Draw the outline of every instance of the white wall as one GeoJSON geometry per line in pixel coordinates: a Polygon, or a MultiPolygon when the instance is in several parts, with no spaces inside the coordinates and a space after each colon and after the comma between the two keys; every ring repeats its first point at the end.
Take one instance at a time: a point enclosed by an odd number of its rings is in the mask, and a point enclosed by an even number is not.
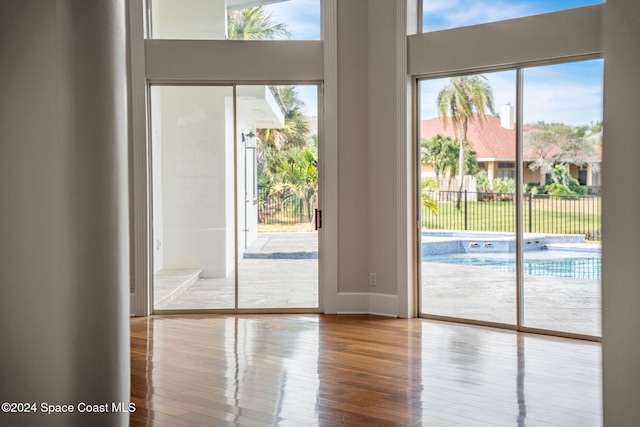
{"type": "Polygon", "coordinates": [[[152,33],[153,38],[170,39],[215,40],[226,40],[226,25],[227,19],[226,0],[152,0],[151,3],[153,20],[152,33]]]}
{"type": "MultiPolygon", "coordinates": [[[[254,150],[246,150],[241,138],[242,132],[255,131],[256,126],[250,115],[257,114],[248,105],[238,109],[235,121],[232,87],[197,86],[153,86],[151,90],[153,187],[154,273],[164,269],[203,269],[202,277],[227,277],[234,269],[235,249],[234,244],[237,240],[239,257],[257,238],[257,205],[252,202],[258,197],[254,191],[255,166],[253,160],[254,150]],[[236,216],[234,208],[236,202],[233,187],[237,183],[238,191],[237,208],[238,236],[234,235],[236,216]],[[234,150],[234,125],[237,126],[237,159],[234,150]],[[237,160],[237,176],[233,166],[237,160]],[[245,197],[245,178],[247,184],[245,197]]],[[[246,102],[240,98],[239,104],[246,102]]]]}
{"type": "MultiPolygon", "coordinates": [[[[0,394],[4,401],[23,402],[77,403],[129,402],[129,309],[128,192],[125,15],[124,2],[113,0],[55,0],[5,0],[0,3],[0,130],[0,300],[0,394]]],[[[72,414],[0,414],[0,425],[31,426],[104,425],[128,426],[128,413],[83,414],[76,411],[72,414]]]]}
{"type": "Polygon", "coordinates": [[[603,209],[603,359],[604,391],[604,420],[606,426],[624,426],[637,425],[640,415],[640,342],[638,331],[640,331],[640,267],[638,247],[640,240],[640,225],[638,221],[640,206],[638,183],[638,160],[640,156],[640,136],[637,123],[640,116],[640,81],[637,76],[640,65],[640,52],[637,44],[640,39],[640,6],[636,0],[607,0],[604,16],[605,99],[604,104],[604,147],[602,173],[603,209]]]}
{"type": "Polygon", "coordinates": [[[162,91],[158,88],[154,88],[150,97],[151,129],[150,134],[152,158],[151,166],[153,195],[153,231],[152,235],[153,257],[153,270],[155,274],[164,269],[164,226],[163,203],[162,168],[163,161],[162,146],[162,91]]]}
{"type": "MultiPolygon", "coordinates": [[[[338,2],[338,111],[340,119],[338,125],[338,210],[339,222],[338,243],[339,265],[338,276],[339,292],[363,293],[369,291],[369,162],[369,128],[368,99],[369,95],[368,38],[368,0],[354,0],[345,2],[338,2]]],[[[360,311],[347,305],[342,307],[348,311],[360,311]]]]}
{"type": "Polygon", "coordinates": [[[397,294],[397,276],[398,272],[397,257],[397,185],[397,143],[397,129],[401,124],[397,123],[397,80],[405,76],[397,76],[396,55],[396,26],[386,24],[396,22],[397,5],[395,1],[381,0],[369,1],[369,76],[369,95],[368,99],[369,117],[369,156],[368,160],[369,178],[369,269],[377,274],[377,286],[370,291],[385,294],[397,294]]]}
{"type": "Polygon", "coordinates": [[[398,145],[405,141],[398,141],[399,126],[407,126],[398,119],[398,97],[399,78],[403,83],[406,76],[398,76],[398,32],[395,26],[399,8],[396,1],[338,1],[338,172],[338,210],[339,220],[338,247],[339,253],[337,311],[344,313],[372,313],[395,316],[400,315],[398,286],[409,286],[399,278],[406,265],[398,266],[398,229],[409,225],[399,223],[398,204],[402,196],[398,191],[398,145]],[[369,273],[376,273],[376,286],[370,286],[369,273]]]}
{"type": "Polygon", "coordinates": [[[235,206],[236,200],[235,189],[234,191],[236,172],[234,167],[235,159],[234,145],[238,143],[234,139],[234,113],[233,100],[232,96],[227,96],[224,100],[224,117],[225,147],[223,160],[225,167],[224,171],[225,187],[225,229],[226,233],[225,250],[226,255],[224,259],[226,273],[225,277],[232,274],[235,264],[236,228],[235,229],[236,219],[235,206]]]}
{"type": "MultiPolygon", "coordinates": [[[[152,135],[161,141],[153,144],[161,155],[161,160],[154,159],[155,166],[160,165],[160,171],[154,174],[154,200],[157,196],[158,189],[162,189],[161,202],[154,202],[156,210],[161,205],[160,215],[154,218],[154,228],[163,230],[153,237],[156,242],[162,235],[163,269],[191,268],[203,269],[203,277],[227,277],[233,266],[233,226],[234,222],[233,175],[233,115],[232,102],[227,101],[232,97],[232,89],[228,87],[176,86],[157,86],[152,88],[152,98],[155,93],[161,93],[160,121],[153,124],[152,135]]],[[[158,102],[154,99],[152,107],[158,102]]]]}

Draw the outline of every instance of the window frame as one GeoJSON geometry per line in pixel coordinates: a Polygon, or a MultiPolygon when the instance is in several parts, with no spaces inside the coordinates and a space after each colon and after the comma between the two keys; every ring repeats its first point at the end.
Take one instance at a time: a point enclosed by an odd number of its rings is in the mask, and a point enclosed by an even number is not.
{"type": "Polygon", "coordinates": [[[516,324],[514,325],[468,319],[448,318],[443,319],[471,324],[517,330],[522,332],[541,333],[545,334],[601,342],[601,336],[586,335],[554,330],[549,330],[530,327],[525,326],[524,311],[525,303],[524,299],[523,252],[522,246],[524,230],[523,220],[524,206],[523,202],[524,190],[523,125],[523,74],[526,69],[543,66],[563,64],[593,60],[604,59],[602,53],[595,53],[590,55],[570,56],[514,65],[503,65],[470,70],[462,72],[451,72],[443,71],[422,75],[413,76],[413,80],[415,99],[413,118],[415,122],[414,158],[414,183],[416,190],[414,194],[414,203],[417,220],[416,237],[416,281],[417,293],[416,310],[418,317],[443,320],[440,315],[431,315],[421,312],[422,302],[421,239],[421,229],[420,152],[420,128],[421,124],[420,111],[420,82],[426,80],[446,78],[502,71],[516,71],[516,103],[515,107],[516,121],[516,157],[515,162],[498,162],[497,172],[499,177],[500,171],[508,171],[513,170],[516,183],[516,191],[515,195],[516,205],[515,217],[516,225],[516,283],[516,324]],[[499,167],[506,163],[513,164],[514,169],[499,167]]]}

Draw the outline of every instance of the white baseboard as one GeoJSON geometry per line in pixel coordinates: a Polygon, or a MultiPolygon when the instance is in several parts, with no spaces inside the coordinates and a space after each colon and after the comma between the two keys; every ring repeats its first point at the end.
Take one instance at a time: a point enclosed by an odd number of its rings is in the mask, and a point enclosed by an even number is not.
{"type": "Polygon", "coordinates": [[[385,316],[390,317],[398,317],[398,299],[397,295],[393,295],[374,293],[365,293],[346,292],[337,294],[337,314],[368,314],[385,316]]]}

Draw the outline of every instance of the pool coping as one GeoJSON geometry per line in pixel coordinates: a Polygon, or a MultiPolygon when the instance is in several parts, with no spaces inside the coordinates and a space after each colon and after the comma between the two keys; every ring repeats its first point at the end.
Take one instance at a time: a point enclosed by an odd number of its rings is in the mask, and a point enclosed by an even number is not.
{"type": "MultiPolygon", "coordinates": [[[[516,251],[516,237],[514,233],[497,232],[493,233],[472,231],[447,230],[422,232],[421,237],[422,255],[432,256],[461,253],[476,253],[480,254],[499,253],[510,253],[516,251]]],[[[523,248],[525,252],[551,249],[561,251],[592,252],[597,253],[601,252],[601,245],[596,243],[586,243],[584,234],[524,233],[523,248]]]]}

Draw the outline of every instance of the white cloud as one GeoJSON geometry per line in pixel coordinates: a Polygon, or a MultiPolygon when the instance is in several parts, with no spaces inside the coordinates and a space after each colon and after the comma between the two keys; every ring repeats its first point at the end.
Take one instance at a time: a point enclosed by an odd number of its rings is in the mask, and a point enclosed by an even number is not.
{"type": "Polygon", "coordinates": [[[423,0],[423,15],[426,31],[434,31],[444,29],[454,28],[528,16],[594,4],[602,3],[602,0],[479,0],[423,0]]]}
{"type": "Polygon", "coordinates": [[[292,33],[294,39],[299,40],[320,39],[320,0],[290,0],[265,6],[266,11],[273,14],[273,19],[277,22],[285,24],[292,33]]]}
{"type": "Polygon", "coordinates": [[[538,13],[536,9],[530,5],[521,2],[507,1],[488,1],[466,0],[458,0],[450,2],[439,0],[434,1],[427,0],[424,9],[424,14],[427,26],[433,28],[427,28],[428,31],[466,26],[497,21],[530,15],[538,13]]]}
{"type": "MultiPolygon", "coordinates": [[[[602,75],[601,62],[573,63],[524,69],[523,107],[524,123],[530,123],[541,120],[548,122],[560,122],[573,125],[580,125],[602,120],[602,75]]],[[[498,113],[501,106],[507,103],[515,104],[515,70],[496,73],[485,73],[493,90],[495,107],[498,113]]],[[[427,119],[437,117],[436,102],[437,94],[448,84],[449,78],[443,79],[425,80],[420,83],[420,118],[427,119]]]]}
{"type": "Polygon", "coordinates": [[[524,69],[524,122],[531,122],[542,120],[549,122],[561,122],[574,125],[588,124],[589,122],[602,120],[602,61],[588,61],[524,69]]]}
{"type": "Polygon", "coordinates": [[[457,8],[461,0],[423,0],[423,13],[432,13],[439,12],[445,10],[451,10],[457,8]]]}

